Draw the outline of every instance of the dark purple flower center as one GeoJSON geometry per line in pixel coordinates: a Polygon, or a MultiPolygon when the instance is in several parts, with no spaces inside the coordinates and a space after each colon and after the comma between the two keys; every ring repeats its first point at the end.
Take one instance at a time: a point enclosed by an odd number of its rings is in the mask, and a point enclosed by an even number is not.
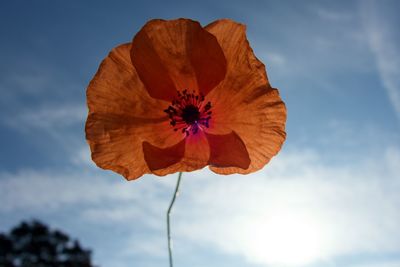
{"type": "Polygon", "coordinates": [[[191,105],[187,105],[182,111],[182,118],[186,123],[190,125],[193,124],[200,119],[200,112],[197,106],[191,105]]]}
{"type": "Polygon", "coordinates": [[[204,103],[204,95],[195,95],[194,92],[189,94],[187,90],[184,90],[181,92],[178,91],[178,97],[172,101],[172,104],[168,108],[164,110],[168,115],[171,121],[170,122],[171,126],[174,127],[174,131],[180,130],[187,135],[188,137],[190,133],[195,134],[204,127],[208,128],[211,117],[211,102],[204,103]]]}

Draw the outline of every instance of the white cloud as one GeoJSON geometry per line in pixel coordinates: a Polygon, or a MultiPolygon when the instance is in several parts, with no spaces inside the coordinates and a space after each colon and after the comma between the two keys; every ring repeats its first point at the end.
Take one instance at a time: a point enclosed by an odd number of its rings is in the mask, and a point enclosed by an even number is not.
{"type": "Polygon", "coordinates": [[[350,12],[343,10],[336,10],[320,7],[321,6],[317,7],[313,6],[312,8],[311,6],[312,11],[316,13],[320,18],[331,21],[336,22],[345,22],[351,19],[352,18],[352,14],[350,12]]]}
{"type": "MultiPolygon", "coordinates": [[[[400,148],[390,147],[380,154],[365,158],[362,163],[336,168],[322,162],[320,154],[312,150],[301,150],[282,153],[262,171],[246,176],[218,176],[206,170],[184,174],[180,196],[173,211],[173,234],[176,255],[182,255],[193,246],[202,245],[223,252],[242,256],[249,262],[269,266],[299,266],[317,261],[330,262],[337,257],[362,254],[379,255],[386,253],[400,253],[400,234],[397,229],[400,218],[400,178],[397,173],[400,162],[400,148]]],[[[0,180],[0,214],[28,210],[61,212],[69,207],[78,206],[81,217],[75,219],[93,224],[128,229],[142,234],[138,236],[128,231],[122,242],[127,249],[118,251],[124,258],[132,251],[155,257],[166,256],[165,229],[165,214],[173,189],[175,177],[156,178],[147,176],[133,182],[125,182],[122,177],[105,178],[112,173],[99,176],[94,173],[82,172],[80,168],[71,173],[23,171],[15,174],[3,173],[0,180]]]]}
{"type": "Polygon", "coordinates": [[[121,250],[121,256],[132,256],[133,253],[137,255],[145,255],[151,257],[157,257],[161,258],[165,256],[166,252],[165,247],[166,242],[166,238],[161,232],[156,235],[149,235],[144,238],[138,242],[136,237],[134,236],[128,239],[128,244],[125,248],[121,250]]]}
{"type": "Polygon", "coordinates": [[[0,87],[2,90],[2,98],[0,99],[0,103],[7,104],[7,101],[14,100],[21,94],[33,96],[45,93],[47,89],[52,88],[56,85],[60,86],[60,75],[54,67],[52,68],[41,62],[30,60],[23,58],[23,62],[17,62],[21,59],[16,57],[14,63],[6,67],[8,67],[0,78],[0,87]]]}
{"type": "Polygon", "coordinates": [[[83,105],[74,105],[70,104],[70,105],[47,106],[43,106],[36,109],[25,110],[13,116],[8,117],[4,119],[6,124],[22,131],[26,131],[32,129],[39,129],[47,131],[52,132],[58,129],[68,127],[74,124],[83,122],[87,114],[87,108],[83,105]]]}
{"type": "Polygon", "coordinates": [[[278,67],[282,68],[286,66],[287,60],[281,53],[263,51],[263,53],[260,53],[259,58],[264,62],[268,62],[268,64],[269,66],[278,67]]]}
{"type": "MultiPolygon", "coordinates": [[[[148,190],[145,184],[139,182],[134,186],[122,179],[113,177],[109,178],[105,175],[99,175],[94,172],[88,172],[81,169],[75,172],[69,171],[36,171],[32,170],[20,171],[14,174],[10,173],[0,173],[0,200],[1,198],[0,212],[7,212],[21,210],[56,210],[66,205],[83,204],[102,204],[109,201],[137,201],[143,198],[142,194],[150,198],[159,192],[155,189],[148,190]]],[[[158,187],[163,189],[163,182],[158,187]]],[[[108,172],[109,176],[115,176],[108,172]]]]}
{"type": "Polygon", "coordinates": [[[91,154],[89,146],[86,143],[85,145],[81,147],[76,149],[73,153],[71,158],[71,162],[76,165],[81,166],[88,166],[93,167],[93,162],[91,159],[91,154]]]}
{"type": "Polygon", "coordinates": [[[396,260],[386,260],[388,261],[383,261],[371,263],[367,263],[359,264],[350,265],[349,267],[399,267],[400,265],[400,261],[396,260]]]}
{"type": "Polygon", "coordinates": [[[177,208],[179,238],[191,238],[193,242],[207,242],[227,252],[243,255],[249,262],[277,266],[294,266],[331,259],[337,256],[366,253],[376,254],[391,252],[399,253],[400,239],[396,224],[400,219],[400,198],[398,194],[400,183],[395,166],[400,166],[399,150],[391,149],[378,162],[374,161],[350,168],[336,169],[321,165],[317,155],[307,155],[305,160],[300,152],[283,159],[282,155],[263,172],[248,176],[216,177],[208,173],[196,173],[196,182],[189,188],[184,188],[181,201],[186,204],[177,208]]]}
{"type": "MultiPolygon", "coordinates": [[[[76,89],[82,88],[83,89],[87,86],[73,79],[57,66],[48,65],[43,58],[37,59],[21,56],[13,57],[12,64],[7,64],[0,76],[0,84],[1,96],[0,101],[2,114],[0,116],[4,118],[15,118],[15,111],[23,111],[36,113],[43,109],[57,110],[59,107],[54,105],[54,99],[70,99],[80,91],[76,89]],[[36,107],[38,102],[44,104],[52,102],[54,106],[43,106],[38,110],[23,110],[27,107],[34,108],[33,103],[36,107]]],[[[58,115],[60,113],[56,111],[58,115]]]]}
{"type": "Polygon", "coordinates": [[[41,141],[48,140],[48,143],[55,140],[55,144],[65,148],[63,153],[72,154],[71,162],[78,165],[86,164],[90,158],[85,151],[82,150],[82,138],[84,135],[84,125],[87,114],[87,106],[80,104],[68,103],[70,104],[54,105],[45,105],[35,108],[23,109],[18,113],[0,117],[0,122],[9,127],[18,131],[31,138],[36,135],[41,141]],[[76,130],[77,128],[81,129],[81,135],[76,136],[76,130]]]}
{"type": "Polygon", "coordinates": [[[369,43],[372,51],[375,56],[379,73],[395,111],[400,119],[400,55],[399,40],[397,24],[391,21],[392,17],[397,17],[397,13],[391,13],[390,7],[374,1],[362,1],[361,11],[363,15],[366,33],[369,38],[369,43]]]}
{"type": "MultiPolygon", "coordinates": [[[[130,266],[129,262],[137,255],[146,255],[153,257],[165,256],[165,241],[164,230],[165,212],[168,204],[162,196],[166,194],[170,197],[169,192],[173,191],[174,179],[145,176],[134,182],[129,182],[121,177],[105,171],[94,171],[86,165],[76,165],[73,171],[41,170],[43,171],[29,170],[19,171],[15,173],[0,172],[0,229],[6,227],[2,219],[16,217],[22,219],[27,219],[32,216],[36,218],[46,218],[54,216],[64,218],[69,218],[80,226],[71,231],[75,235],[83,237],[85,231],[91,230],[96,226],[96,234],[101,241],[83,240],[86,245],[92,243],[92,247],[96,252],[94,260],[105,266],[130,266]],[[121,240],[115,245],[102,244],[102,230],[106,228],[113,232],[116,228],[123,229],[128,229],[121,240]],[[138,237],[137,231],[143,233],[138,237]],[[116,249],[110,252],[110,247],[116,249]]],[[[63,220],[57,219],[57,224],[64,229],[68,229],[72,226],[63,220]]]]}

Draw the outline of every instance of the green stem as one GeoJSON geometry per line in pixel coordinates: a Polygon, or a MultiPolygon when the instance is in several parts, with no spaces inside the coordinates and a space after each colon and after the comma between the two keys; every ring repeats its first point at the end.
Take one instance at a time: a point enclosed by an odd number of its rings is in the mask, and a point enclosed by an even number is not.
{"type": "Polygon", "coordinates": [[[178,194],[179,190],[180,183],[182,175],[182,172],[179,172],[177,181],[174,194],[169,206],[167,213],[167,232],[168,242],[169,260],[169,266],[172,267],[173,267],[172,251],[172,247],[170,227],[170,214],[176,198],[178,194]]]}

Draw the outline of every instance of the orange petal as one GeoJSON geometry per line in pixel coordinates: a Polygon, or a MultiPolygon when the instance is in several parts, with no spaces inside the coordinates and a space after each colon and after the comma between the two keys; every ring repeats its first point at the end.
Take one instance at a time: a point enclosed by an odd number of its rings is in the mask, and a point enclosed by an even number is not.
{"type": "MultiPolygon", "coordinates": [[[[226,103],[226,111],[220,109],[221,115],[220,117],[224,117],[226,127],[235,131],[242,140],[246,147],[251,161],[250,166],[246,169],[232,167],[226,168],[210,167],[211,170],[217,173],[223,174],[240,173],[244,174],[253,172],[260,169],[269,162],[271,158],[279,152],[286,137],[285,129],[286,115],[286,109],[284,104],[280,98],[277,90],[266,87],[261,87],[250,92],[243,100],[242,104],[234,103],[226,103]]],[[[226,131],[224,128],[220,134],[226,131]]],[[[213,132],[218,134],[218,131],[213,132]]]]}
{"type": "Polygon", "coordinates": [[[231,20],[224,19],[222,20],[218,20],[206,26],[205,29],[214,35],[217,39],[225,55],[227,62],[227,71],[225,79],[218,86],[218,95],[228,97],[236,97],[236,94],[241,91],[253,89],[263,85],[269,85],[264,64],[256,58],[250,46],[246,36],[246,29],[245,25],[237,23],[231,20]]]}
{"type": "Polygon", "coordinates": [[[186,171],[191,171],[205,167],[207,165],[210,154],[210,148],[206,137],[204,131],[200,131],[194,135],[191,135],[186,138],[186,149],[184,158],[182,162],[186,167],[186,171]]]}
{"type": "Polygon", "coordinates": [[[185,139],[184,139],[175,145],[165,148],[159,148],[154,146],[147,142],[143,142],[143,151],[145,160],[147,164],[151,171],[154,171],[167,168],[168,167],[179,162],[183,158],[185,150],[185,139]]]}
{"type": "Polygon", "coordinates": [[[206,134],[210,147],[210,152],[209,165],[215,167],[221,168],[230,167],[237,167],[243,169],[247,169],[250,164],[250,160],[248,152],[244,143],[236,133],[232,131],[230,134],[220,135],[206,134]]]}
{"type": "Polygon", "coordinates": [[[170,21],[158,20],[151,20],[140,30],[134,38],[132,43],[131,58],[139,76],[151,96],[155,98],[171,101],[176,95],[176,90],[180,91],[186,89],[200,93],[206,94],[220,82],[224,78],[226,71],[226,61],[223,53],[215,37],[203,29],[199,23],[188,19],[179,19],[170,21]]]}
{"type": "MultiPolygon", "coordinates": [[[[185,145],[185,151],[182,160],[175,164],[169,166],[162,169],[153,170],[153,173],[161,176],[177,172],[188,172],[200,169],[206,166],[208,162],[210,155],[210,150],[209,145],[207,139],[205,135],[201,130],[195,135],[191,135],[184,139],[185,145]]],[[[177,145],[182,146],[182,143],[177,145]]]]}
{"type": "Polygon", "coordinates": [[[125,44],[113,49],[101,64],[98,71],[89,85],[87,91],[87,101],[89,109],[89,113],[85,128],[86,136],[92,152],[92,159],[100,168],[112,170],[121,174],[128,179],[135,179],[146,173],[151,172],[144,158],[142,144],[145,140],[159,147],[168,147],[182,140],[182,135],[173,132],[169,123],[169,119],[163,111],[170,103],[150,97],[140,80],[130,60],[131,44],[125,44]]]}
{"type": "Polygon", "coordinates": [[[213,134],[229,134],[233,129],[243,141],[249,154],[251,162],[249,167],[245,170],[235,167],[220,168],[216,167],[209,167],[215,172],[223,174],[238,173],[249,173],[261,169],[280,149],[286,137],[285,129],[286,115],[286,109],[276,89],[272,89],[268,81],[264,65],[255,56],[246,37],[245,26],[229,20],[219,20],[207,26],[206,29],[217,37],[226,57],[228,66],[226,77],[206,98],[213,104],[213,112],[210,129],[206,132],[213,134]]]}

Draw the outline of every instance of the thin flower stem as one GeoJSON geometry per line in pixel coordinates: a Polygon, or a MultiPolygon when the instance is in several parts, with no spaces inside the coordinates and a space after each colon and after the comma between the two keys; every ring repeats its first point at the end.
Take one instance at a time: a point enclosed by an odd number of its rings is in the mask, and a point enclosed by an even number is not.
{"type": "Polygon", "coordinates": [[[167,213],[167,232],[168,242],[169,260],[169,266],[172,267],[173,267],[172,250],[172,244],[170,228],[170,214],[176,198],[178,194],[179,190],[180,183],[182,175],[182,172],[179,172],[177,181],[174,194],[169,206],[167,213]]]}

